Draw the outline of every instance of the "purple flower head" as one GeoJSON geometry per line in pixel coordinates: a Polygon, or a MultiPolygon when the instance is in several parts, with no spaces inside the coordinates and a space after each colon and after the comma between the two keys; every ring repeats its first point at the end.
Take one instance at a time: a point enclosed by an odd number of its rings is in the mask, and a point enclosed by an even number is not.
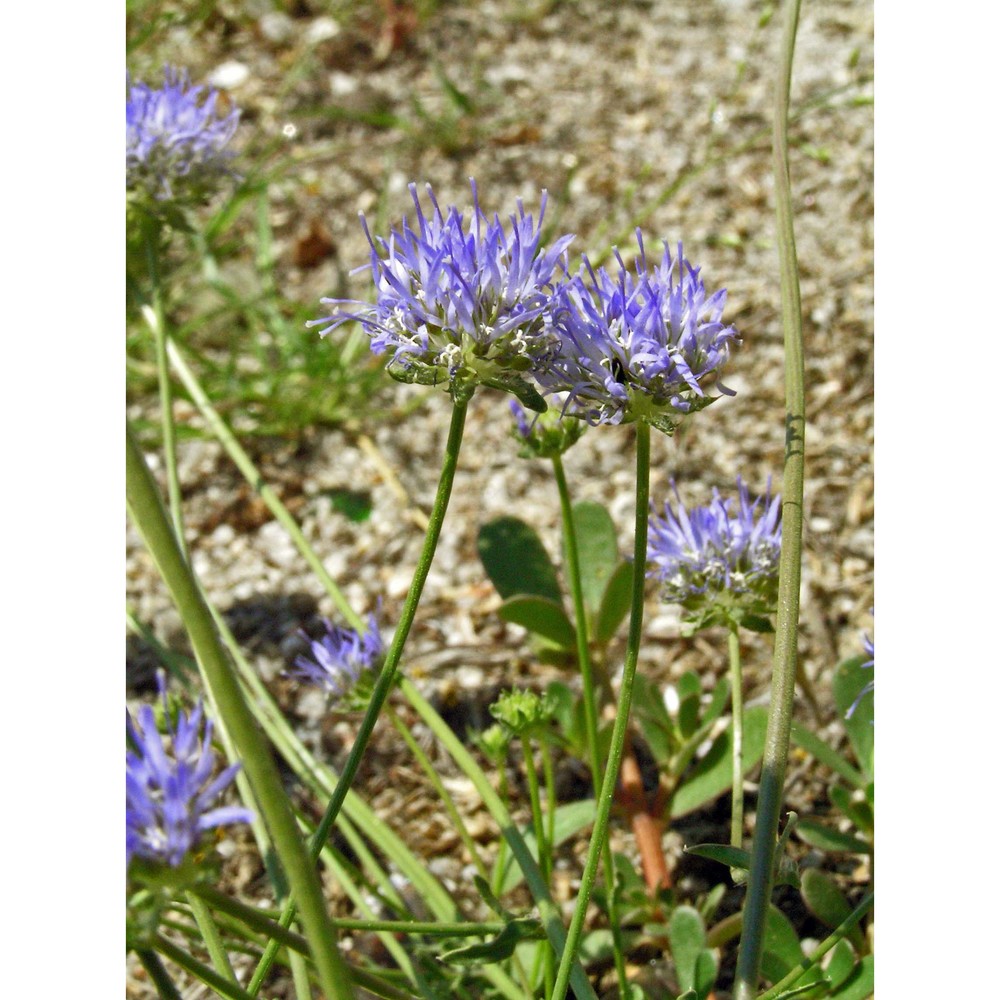
{"type": "Polygon", "coordinates": [[[321,638],[314,640],[301,633],[310,644],[311,656],[301,655],[294,660],[294,667],[289,675],[321,688],[334,698],[342,698],[358,682],[364,672],[374,670],[383,650],[383,646],[376,617],[373,613],[369,618],[369,629],[361,635],[353,629],[336,626],[325,619],[326,632],[321,638]]]}
{"type": "Polygon", "coordinates": [[[705,394],[712,383],[722,394],[734,394],[716,380],[738,337],[735,329],[721,320],[726,294],[724,289],[708,296],[699,271],[683,258],[681,244],[674,259],[665,243],[662,264],[649,270],[640,230],[636,231],[640,254],[633,274],[616,250],[617,269],[610,273],[603,268],[595,272],[586,258],[580,273],[563,288],[554,321],[563,343],[561,353],[539,379],[547,389],[567,391],[570,410],[593,424],[614,424],[642,420],[670,434],[684,415],[705,407],[717,398],[705,394]]]}
{"type": "Polygon", "coordinates": [[[240,112],[235,108],[225,115],[217,111],[218,94],[215,90],[191,86],[188,73],[168,66],[164,71],[164,86],[158,90],[127,77],[126,130],[126,158],[127,188],[155,201],[200,200],[211,191],[213,182],[230,173],[229,162],[233,154],[226,148],[237,128],[240,112]]]}
{"type": "Polygon", "coordinates": [[[372,237],[362,215],[362,224],[371,246],[370,267],[376,290],[375,304],[355,300],[323,299],[323,304],[335,307],[334,313],[309,325],[323,325],[322,336],[350,320],[359,321],[369,336],[373,353],[391,352],[387,370],[400,381],[446,385],[457,399],[468,398],[479,383],[512,390],[532,407],[543,411],[545,404],[521,374],[546,367],[558,349],[559,341],[551,328],[552,281],[558,265],[565,271],[565,250],[572,237],[564,235],[549,249],[540,248],[541,228],[547,196],[543,193],[537,227],[518,200],[518,213],[510,217],[509,230],[496,215],[491,222],[480,208],[476,186],[472,181],[474,209],[470,224],[454,205],[443,214],[430,186],[426,188],[433,210],[426,216],[413,183],[409,187],[416,212],[416,229],[405,218],[400,229],[392,231],[388,240],[372,237]]]}
{"type": "Polygon", "coordinates": [[[514,420],[512,435],[520,446],[518,454],[525,458],[547,458],[562,454],[580,439],[587,426],[582,420],[562,412],[562,398],[557,396],[554,405],[541,414],[528,414],[516,399],[510,400],[510,407],[514,420]]]}
{"type": "Polygon", "coordinates": [[[213,729],[211,720],[204,719],[201,700],[190,714],[180,709],[175,726],[170,726],[165,681],[161,672],[159,680],[167,725],[167,741],[158,731],[153,708],[147,704],[140,707],[136,721],[127,713],[126,790],[126,852],[128,865],[136,857],[177,867],[198,844],[205,831],[224,825],[253,820],[253,813],[242,807],[215,806],[216,801],[233,779],[240,766],[234,763],[215,776],[216,756],[211,746],[213,729]]]}
{"type": "Polygon", "coordinates": [[[723,499],[716,489],[709,505],[686,510],[674,486],[677,509],[666,503],[663,517],[652,516],[649,523],[648,574],[661,580],[663,601],[678,604],[693,612],[716,608],[723,620],[737,611],[759,616],[772,612],[776,601],[778,569],[781,544],[780,495],[770,496],[770,487],[765,495],[751,500],[746,485],[737,477],[738,505],[734,511],[731,498],[723,499]]]}

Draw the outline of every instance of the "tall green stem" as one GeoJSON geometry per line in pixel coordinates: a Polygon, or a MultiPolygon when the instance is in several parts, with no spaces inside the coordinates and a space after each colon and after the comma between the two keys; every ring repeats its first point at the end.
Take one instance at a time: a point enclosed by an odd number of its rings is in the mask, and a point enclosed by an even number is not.
{"type": "Polygon", "coordinates": [[[573,916],[558,971],[552,1000],[564,1000],[568,986],[570,968],[582,934],[587,907],[598,869],[603,848],[627,731],[633,687],[641,638],[643,616],[649,504],[650,426],[641,421],[636,424],[636,489],[635,536],[631,617],[621,687],[607,765],[598,800],[597,816],[573,916]]]}
{"type": "MultiPolygon", "coordinates": [[[[576,627],[577,657],[582,679],[585,722],[590,753],[590,765],[595,796],[600,792],[603,774],[598,735],[598,699],[594,681],[594,671],[588,639],[586,612],[579,561],[579,551],[570,495],[560,454],[552,455],[553,468],[559,494],[566,565],[576,627]]],[[[610,843],[605,840],[602,855],[607,885],[608,912],[613,942],[613,952],[620,993],[625,996],[628,988],[614,880],[614,868],[610,843]]],[[[603,696],[610,701],[611,693],[603,676],[603,696]]]]}
{"type": "Polygon", "coordinates": [[[167,338],[159,255],[161,228],[158,223],[148,219],[143,222],[143,234],[150,287],[150,304],[143,306],[142,313],[153,334],[161,409],[161,423],[169,508],[174,529],[183,554],[188,557],[184,528],[176,450],[176,434],[173,414],[172,389],[167,358],[167,338]]]}
{"type": "Polygon", "coordinates": [[[127,428],[126,473],[128,510],[150,551],[180,613],[195,652],[232,739],[271,834],[292,889],[302,905],[302,921],[324,992],[335,1000],[351,1000],[352,992],[346,966],[338,951],[336,934],[327,914],[323,892],[312,861],[301,838],[272,755],[244,699],[239,682],[218,640],[211,614],[176,540],[154,481],[132,432],[127,428]]]}
{"type": "Polygon", "coordinates": [[[732,731],[732,776],[731,846],[742,849],[744,801],[743,778],[743,701],[742,676],[738,626],[732,622],[729,626],[729,648],[733,722],[732,731]]]}
{"type": "Polygon", "coordinates": [[[782,802],[794,698],[800,589],[805,418],[803,340],[788,161],[787,127],[793,56],[800,4],[799,0],[786,0],[781,62],[776,92],[773,151],[785,358],[786,424],[785,459],[782,492],[782,547],[779,570],[779,589],[770,704],[741,942],[737,963],[734,997],[738,1000],[752,1000],[757,990],[762,957],[765,923],[772,885],[775,844],[782,802]]]}
{"type": "MultiPolygon", "coordinates": [[[[468,403],[455,401],[454,405],[439,483],[418,563],[389,649],[357,736],[323,817],[316,829],[310,851],[314,861],[318,858],[352,783],[382,707],[396,680],[398,666],[432,562],[451,495],[463,435],[468,403]]],[[[249,987],[252,993],[258,988],[277,952],[278,944],[272,941],[262,956],[249,987]]],[[[289,926],[295,914],[296,901],[290,898],[279,922],[285,927],[289,926]]]]}

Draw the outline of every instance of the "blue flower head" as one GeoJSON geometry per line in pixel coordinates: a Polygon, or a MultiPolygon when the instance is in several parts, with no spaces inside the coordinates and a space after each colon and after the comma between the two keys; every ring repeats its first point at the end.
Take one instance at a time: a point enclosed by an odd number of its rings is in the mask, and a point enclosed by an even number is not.
{"type": "Polygon", "coordinates": [[[302,680],[323,690],[334,699],[344,698],[364,675],[375,672],[383,650],[383,646],[376,617],[373,613],[369,618],[369,628],[362,634],[353,629],[337,626],[325,619],[326,632],[318,639],[314,640],[302,633],[310,646],[310,655],[301,655],[296,658],[289,676],[302,680]]]}
{"type": "Polygon", "coordinates": [[[715,489],[710,504],[687,511],[673,487],[677,501],[676,511],[667,501],[662,518],[652,515],[649,526],[648,573],[662,583],[662,599],[667,603],[678,603],[691,613],[699,628],[708,624],[746,621],[747,615],[757,619],[775,610],[781,541],[780,495],[751,498],[745,484],[737,477],[738,502],[734,511],[732,499],[723,499],[715,489]]]}
{"type": "Polygon", "coordinates": [[[201,200],[210,193],[221,176],[230,175],[229,162],[234,154],[227,147],[237,128],[240,112],[235,108],[225,115],[217,109],[218,95],[215,90],[191,85],[188,73],[168,66],[164,71],[164,86],[157,89],[127,77],[126,124],[126,170],[128,191],[150,202],[192,202],[201,200]]]}
{"type": "Polygon", "coordinates": [[[719,397],[706,394],[713,384],[721,394],[733,395],[717,379],[738,337],[735,329],[721,322],[726,293],[725,289],[708,296],[698,270],[685,260],[679,243],[675,259],[665,244],[662,263],[649,269],[641,234],[637,229],[639,256],[633,274],[616,250],[617,269],[594,271],[586,257],[580,274],[564,287],[554,322],[563,342],[560,354],[539,378],[549,390],[568,392],[568,410],[595,424],[614,424],[642,420],[670,435],[684,415],[705,407],[719,397]]]}
{"type": "Polygon", "coordinates": [[[373,238],[362,215],[362,224],[371,246],[370,267],[377,295],[374,304],[355,300],[323,299],[323,304],[335,307],[334,313],[309,325],[325,324],[320,332],[323,336],[349,320],[358,320],[371,339],[371,350],[377,354],[391,352],[387,370],[400,381],[445,385],[457,400],[468,399],[479,383],[513,391],[527,406],[544,411],[544,401],[522,375],[545,368],[557,352],[560,340],[551,329],[552,282],[557,266],[565,270],[565,250],[572,236],[560,237],[549,250],[539,247],[547,195],[543,194],[537,227],[521,202],[506,228],[497,215],[490,221],[480,207],[475,182],[471,182],[474,207],[470,223],[454,205],[443,213],[429,185],[427,191],[433,211],[425,215],[413,183],[409,188],[416,211],[416,228],[406,221],[386,239],[373,238]]]}
{"type": "Polygon", "coordinates": [[[205,831],[228,824],[251,821],[254,815],[244,807],[215,805],[241,766],[235,763],[216,774],[216,755],[212,748],[212,721],[205,718],[200,700],[190,715],[180,709],[175,724],[171,724],[163,673],[159,677],[167,729],[166,741],[158,730],[153,708],[147,704],[140,707],[136,721],[127,713],[126,788],[126,845],[127,865],[134,857],[178,867],[190,851],[197,847],[205,831]]]}

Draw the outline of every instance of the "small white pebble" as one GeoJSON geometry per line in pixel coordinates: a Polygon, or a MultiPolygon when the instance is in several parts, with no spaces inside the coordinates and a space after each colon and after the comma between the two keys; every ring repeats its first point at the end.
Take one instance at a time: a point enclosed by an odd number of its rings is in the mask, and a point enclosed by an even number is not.
{"type": "Polygon", "coordinates": [[[245,64],[231,59],[219,65],[208,77],[208,82],[214,87],[225,89],[233,89],[239,87],[250,78],[250,69],[245,64]]]}

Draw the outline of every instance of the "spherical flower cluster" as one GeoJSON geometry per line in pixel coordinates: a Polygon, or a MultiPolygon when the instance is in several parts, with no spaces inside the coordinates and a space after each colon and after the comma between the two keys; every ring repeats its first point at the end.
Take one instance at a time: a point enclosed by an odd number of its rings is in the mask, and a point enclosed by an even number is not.
{"type": "Polygon", "coordinates": [[[224,115],[217,110],[218,93],[200,86],[192,87],[187,72],[167,66],[164,71],[164,86],[158,89],[127,79],[126,124],[126,170],[128,190],[151,202],[201,201],[220,177],[230,173],[229,162],[233,154],[227,147],[237,128],[240,112],[236,108],[224,115]]]}
{"type": "Polygon", "coordinates": [[[602,268],[595,272],[585,257],[580,274],[564,286],[554,321],[562,340],[561,352],[538,378],[550,390],[569,393],[569,412],[578,414],[592,424],[614,424],[642,420],[670,434],[684,415],[704,407],[719,397],[706,395],[711,384],[724,394],[734,394],[716,380],[738,338],[735,329],[721,322],[726,293],[724,289],[708,295],[697,268],[684,259],[681,244],[674,259],[666,245],[660,266],[648,269],[641,233],[637,231],[639,257],[634,274],[616,251],[617,268],[611,273],[602,268]]]}
{"type": "Polygon", "coordinates": [[[346,695],[359,680],[364,672],[374,670],[383,650],[383,646],[375,614],[369,616],[369,629],[361,635],[353,629],[336,626],[325,619],[326,632],[318,639],[314,640],[302,633],[303,637],[309,642],[311,656],[301,655],[294,660],[294,667],[288,675],[317,686],[336,700],[346,695]]]}
{"type": "Polygon", "coordinates": [[[507,230],[497,215],[490,221],[481,210],[473,181],[474,210],[470,226],[454,205],[443,213],[430,187],[426,188],[434,211],[425,216],[414,184],[409,187],[416,211],[416,229],[406,221],[386,239],[372,237],[362,215],[362,222],[371,247],[371,270],[376,290],[375,304],[354,300],[322,299],[323,304],[337,307],[333,314],[309,325],[323,325],[322,336],[349,320],[358,320],[369,335],[373,353],[392,352],[387,369],[400,381],[445,385],[457,399],[467,399],[478,383],[511,390],[532,408],[544,410],[544,401],[522,376],[543,370],[559,348],[559,340],[551,329],[552,282],[557,265],[565,269],[565,250],[572,237],[564,235],[548,250],[539,247],[546,200],[544,193],[537,227],[520,202],[507,230]]]}
{"type": "MultiPolygon", "coordinates": [[[[175,726],[168,725],[168,738],[166,743],[158,730],[153,708],[148,705],[141,706],[135,723],[127,711],[127,739],[131,745],[126,752],[126,847],[127,865],[134,857],[178,867],[189,852],[196,847],[205,831],[227,824],[252,821],[253,813],[239,806],[215,806],[216,801],[233,779],[240,765],[233,764],[214,777],[216,757],[211,745],[213,728],[210,720],[203,720],[203,708],[200,700],[191,714],[179,710],[175,726]]],[[[165,717],[169,719],[164,679],[161,674],[160,685],[165,717]]]]}
{"type": "Polygon", "coordinates": [[[717,621],[736,621],[741,613],[759,616],[769,614],[775,607],[781,542],[780,497],[767,495],[751,500],[746,485],[737,478],[738,506],[733,511],[731,498],[723,499],[716,489],[709,505],[687,511],[674,488],[677,504],[676,512],[669,502],[665,504],[663,517],[651,516],[649,526],[648,560],[651,565],[647,574],[661,580],[663,600],[668,603],[679,603],[691,612],[714,611],[717,621]]]}

